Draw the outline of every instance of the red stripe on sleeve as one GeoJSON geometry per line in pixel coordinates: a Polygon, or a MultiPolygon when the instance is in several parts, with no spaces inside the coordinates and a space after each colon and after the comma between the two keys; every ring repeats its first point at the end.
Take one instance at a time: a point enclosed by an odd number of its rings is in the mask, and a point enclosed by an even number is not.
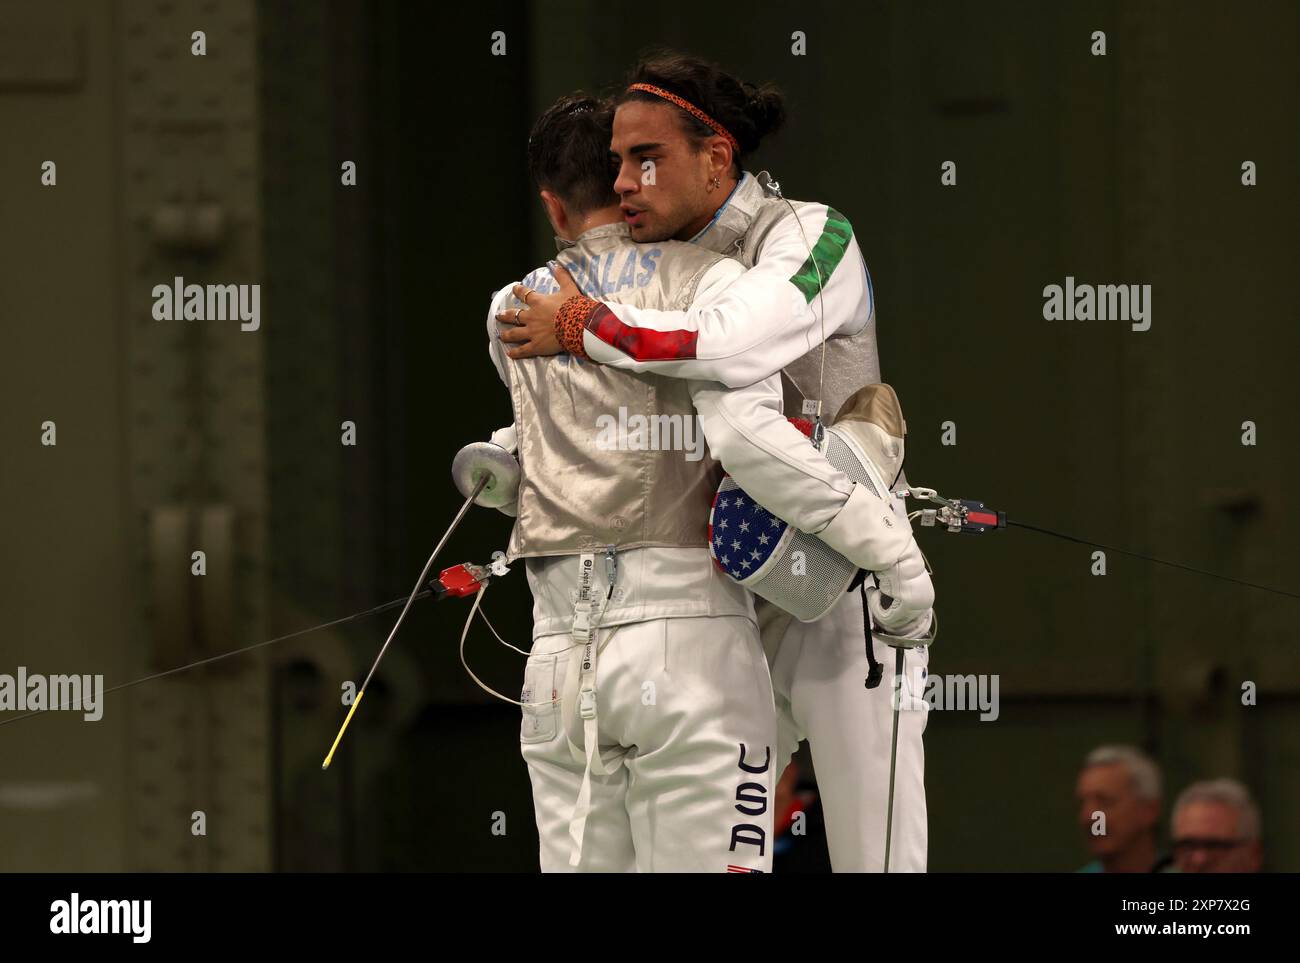
{"type": "Polygon", "coordinates": [[[587,329],[603,342],[619,350],[638,361],[695,359],[698,332],[686,330],[659,331],[626,326],[605,304],[601,303],[587,320],[587,329]]]}

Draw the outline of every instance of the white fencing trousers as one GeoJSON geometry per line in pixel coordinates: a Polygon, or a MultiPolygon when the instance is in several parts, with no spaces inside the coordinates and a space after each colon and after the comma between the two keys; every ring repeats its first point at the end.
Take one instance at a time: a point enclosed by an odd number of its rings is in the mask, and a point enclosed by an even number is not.
{"type": "MultiPolygon", "coordinates": [[[[889,780],[896,651],[873,638],[875,656],[885,669],[879,686],[869,690],[863,687],[868,670],[860,593],[846,593],[825,617],[815,623],[800,623],[764,602],[758,608],[776,696],[778,726],[777,779],[802,739],[808,738],[824,813],[831,864],[835,872],[879,872],[883,871],[889,780]]],[[[913,689],[916,679],[925,680],[928,648],[906,649],[903,698],[899,722],[893,832],[890,856],[890,872],[925,872],[927,843],[923,734],[927,720],[927,705],[913,689]]]]}
{"type": "MultiPolygon", "coordinates": [[[[726,616],[658,619],[597,628],[596,679],[599,747],[608,775],[594,774],[578,872],[685,872],[770,871],[772,858],[772,798],[775,786],[776,724],[771,678],[755,624],[746,617],[726,616]]],[[[583,721],[574,710],[582,651],[568,634],[537,637],[526,666],[522,703],[552,703],[523,707],[520,747],[531,777],[543,872],[572,872],[569,827],[585,772],[583,721]]]]}

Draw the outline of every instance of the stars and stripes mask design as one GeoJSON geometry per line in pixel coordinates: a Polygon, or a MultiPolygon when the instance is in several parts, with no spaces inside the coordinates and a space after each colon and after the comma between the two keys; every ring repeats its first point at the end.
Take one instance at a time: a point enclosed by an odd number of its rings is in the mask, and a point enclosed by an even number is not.
{"type": "Polygon", "coordinates": [[[784,521],[771,514],[751,499],[728,474],[722,481],[713,501],[709,523],[710,552],[716,566],[742,584],[760,579],[774,560],[778,558],[793,534],[793,529],[784,521]]]}

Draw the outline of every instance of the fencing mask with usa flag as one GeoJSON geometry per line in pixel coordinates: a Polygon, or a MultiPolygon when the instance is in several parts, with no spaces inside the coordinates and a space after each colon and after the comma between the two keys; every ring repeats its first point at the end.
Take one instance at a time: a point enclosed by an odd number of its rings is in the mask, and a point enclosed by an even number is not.
{"type": "MultiPolygon", "coordinates": [[[[709,520],[710,551],[716,565],[743,586],[806,623],[824,617],[846,591],[861,584],[863,568],[813,534],[802,532],[759,505],[727,474],[715,494],[709,520]]],[[[878,500],[881,511],[871,514],[882,521],[878,538],[900,549],[912,537],[905,513],[893,511],[890,490],[901,474],[905,425],[897,395],[889,385],[880,383],[866,386],[847,399],[823,435],[822,451],[829,463],[865,489],[864,496],[878,500]]],[[[790,420],[808,435],[813,425],[800,419],[790,420]]]]}

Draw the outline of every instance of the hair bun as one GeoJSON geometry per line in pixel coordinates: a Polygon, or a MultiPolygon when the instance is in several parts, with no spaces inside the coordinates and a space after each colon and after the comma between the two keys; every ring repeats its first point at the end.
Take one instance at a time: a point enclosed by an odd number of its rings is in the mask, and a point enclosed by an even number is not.
{"type": "Polygon", "coordinates": [[[786,120],[786,109],[783,95],[775,88],[770,85],[756,86],[746,83],[744,87],[746,95],[745,115],[753,125],[756,139],[760,140],[781,128],[786,120]]]}

